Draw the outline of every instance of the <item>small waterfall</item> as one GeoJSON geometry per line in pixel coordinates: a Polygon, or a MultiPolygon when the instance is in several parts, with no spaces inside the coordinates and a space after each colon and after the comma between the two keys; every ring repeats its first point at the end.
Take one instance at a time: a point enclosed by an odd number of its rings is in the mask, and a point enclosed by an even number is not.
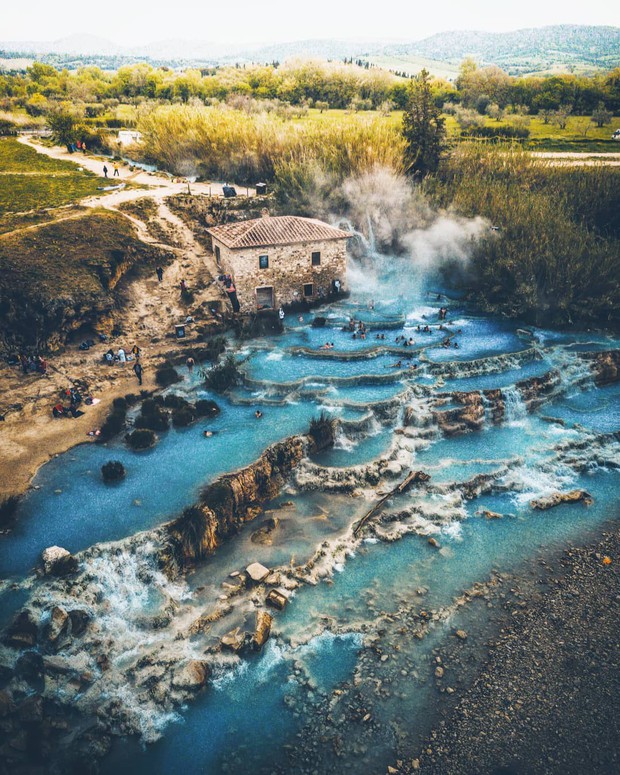
{"type": "Polygon", "coordinates": [[[577,392],[588,390],[595,388],[595,384],[589,361],[574,353],[570,353],[564,349],[556,349],[548,358],[553,364],[560,374],[561,385],[562,391],[568,391],[572,388],[577,392]]]}
{"type": "Polygon", "coordinates": [[[504,414],[504,421],[510,423],[519,422],[527,416],[527,407],[523,399],[519,390],[514,386],[510,386],[501,390],[505,405],[504,414]]]}

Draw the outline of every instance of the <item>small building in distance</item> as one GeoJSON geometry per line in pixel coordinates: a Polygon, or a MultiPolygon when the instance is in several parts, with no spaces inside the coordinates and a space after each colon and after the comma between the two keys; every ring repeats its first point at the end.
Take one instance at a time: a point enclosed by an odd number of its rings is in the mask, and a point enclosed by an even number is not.
{"type": "Polygon", "coordinates": [[[304,300],[311,302],[346,291],[346,241],[352,234],[315,219],[293,216],[280,216],[274,217],[264,214],[261,218],[222,225],[208,229],[212,242],[216,263],[222,273],[231,275],[242,312],[272,309],[304,300]]]}

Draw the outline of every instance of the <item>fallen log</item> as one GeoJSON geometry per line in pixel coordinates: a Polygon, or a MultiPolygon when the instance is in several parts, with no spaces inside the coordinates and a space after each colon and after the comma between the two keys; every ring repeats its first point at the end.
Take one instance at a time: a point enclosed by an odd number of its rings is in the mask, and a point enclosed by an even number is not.
{"type": "Polygon", "coordinates": [[[401,494],[407,491],[414,483],[423,483],[430,480],[430,475],[422,471],[410,472],[406,478],[393,489],[380,499],[355,525],[353,531],[354,536],[357,537],[366,523],[380,511],[385,502],[395,495],[401,494]]]}

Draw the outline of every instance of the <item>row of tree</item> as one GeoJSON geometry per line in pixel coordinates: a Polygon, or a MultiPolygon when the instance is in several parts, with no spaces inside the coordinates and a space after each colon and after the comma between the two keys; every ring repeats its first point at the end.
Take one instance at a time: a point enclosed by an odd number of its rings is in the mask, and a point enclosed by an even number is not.
{"type": "MultiPolygon", "coordinates": [[[[0,96],[5,108],[23,107],[34,115],[44,113],[52,103],[62,100],[85,104],[93,113],[113,101],[132,103],[143,100],[182,102],[198,99],[205,102],[224,101],[233,94],[265,100],[277,100],[294,105],[318,105],[322,107],[347,108],[354,102],[362,109],[376,109],[388,104],[398,109],[406,108],[408,79],[381,69],[349,62],[343,63],[299,60],[278,64],[177,71],[164,67],[156,68],[144,63],[123,67],[114,72],[107,72],[95,67],[85,67],[76,71],[58,70],[48,64],[34,63],[25,72],[0,76],[0,96]]],[[[431,79],[432,98],[437,105],[452,103],[484,113],[491,104],[503,110],[510,106],[517,106],[531,114],[571,106],[575,114],[590,114],[601,102],[606,110],[620,113],[620,69],[588,77],[569,74],[546,77],[513,78],[498,67],[478,67],[473,60],[465,60],[455,84],[436,78],[431,79]]]]}

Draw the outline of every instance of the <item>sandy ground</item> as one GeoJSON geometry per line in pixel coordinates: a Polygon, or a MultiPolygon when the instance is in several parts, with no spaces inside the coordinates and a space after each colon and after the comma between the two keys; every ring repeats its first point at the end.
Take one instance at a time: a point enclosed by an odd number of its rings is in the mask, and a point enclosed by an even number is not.
{"type": "MultiPolygon", "coordinates": [[[[159,283],[154,275],[136,280],[125,290],[129,301],[122,315],[124,335],[106,344],[99,344],[87,351],[80,351],[76,345],[69,346],[65,352],[49,358],[48,374],[24,376],[19,367],[0,366],[0,471],[0,497],[25,491],[37,469],[51,458],[79,443],[93,441],[88,432],[100,426],[108,412],[113,398],[140,389],[130,364],[108,367],[103,362],[103,354],[110,346],[115,350],[122,346],[129,352],[135,343],[142,349],[144,390],[154,389],[155,367],[170,349],[178,350],[179,342],[165,337],[173,331],[173,324],[184,321],[189,309],[180,298],[180,282],[183,278],[196,295],[191,311],[204,302],[224,299],[224,294],[213,281],[217,271],[213,259],[196,240],[191,230],[165,203],[165,197],[187,191],[187,183],[173,181],[164,176],[140,172],[131,176],[131,180],[149,185],[150,189],[124,190],[86,199],[80,204],[114,210],[123,202],[147,196],[156,200],[162,233],[154,237],[143,222],[123,213],[133,224],[140,239],[163,248],[176,256],[165,269],[163,281],[159,283]],[[84,416],[74,419],[53,419],[50,410],[76,378],[89,383],[91,395],[101,400],[96,406],[84,406],[84,416]]],[[[96,158],[68,153],[58,148],[46,148],[21,137],[22,142],[49,156],[64,158],[100,173],[102,162],[96,158]]],[[[192,184],[192,193],[216,193],[221,187],[192,184]]],[[[186,343],[191,347],[193,336],[190,324],[186,343]]],[[[121,168],[122,179],[129,179],[127,168],[121,168]]]]}

